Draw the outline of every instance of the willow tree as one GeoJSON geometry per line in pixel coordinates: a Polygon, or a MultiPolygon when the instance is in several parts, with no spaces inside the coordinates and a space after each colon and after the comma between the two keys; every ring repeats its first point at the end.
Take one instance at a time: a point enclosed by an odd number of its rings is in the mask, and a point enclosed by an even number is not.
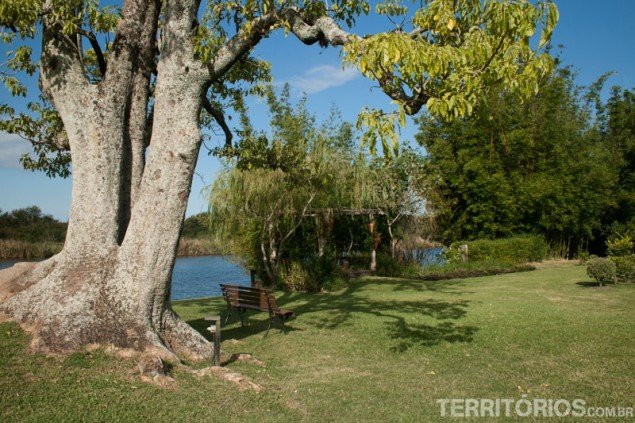
{"type": "MultiPolygon", "coordinates": [[[[278,97],[271,86],[266,89],[270,117],[269,134],[254,131],[250,125],[247,110],[241,111],[243,125],[240,142],[231,149],[220,151],[225,156],[225,167],[211,186],[209,201],[212,232],[227,254],[239,257],[250,267],[259,271],[269,285],[279,282],[282,257],[289,256],[288,246],[309,215],[317,219],[315,209],[335,208],[349,194],[351,167],[354,161],[354,142],[352,125],[341,121],[338,110],[333,109],[328,120],[318,126],[315,118],[306,108],[306,97],[294,105],[290,100],[289,86],[287,84],[278,97]]],[[[312,251],[313,243],[303,246],[303,250],[312,251]]]]}
{"type": "Polygon", "coordinates": [[[432,114],[448,117],[466,115],[488,87],[496,82],[527,96],[536,89],[538,79],[551,69],[551,59],[542,51],[558,18],[556,8],[549,2],[532,3],[527,0],[433,0],[413,3],[390,0],[376,5],[376,13],[403,16],[403,23],[388,32],[360,37],[351,32],[357,16],[370,12],[370,2],[360,0],[210,1],[190,0],[124,0],[120,11],[100,6],[98,0],[3,0],[0,4],[2,43],[13,43],[0,77],[14,95],[24,94],[23,74],[39,72],[39,85],[45,102],[20,115],[4,104],[1,110],[6,117],[1,130],[17,133],[33,141],[37,155],[25,164],[34,167],[72,163],[73,189],[68,231],[63,252],[44,262],[16,267],[2,273],[0,287],[1,312],[32,331],[34,348],[56,351],[75,349],[92,342],[158,353],[174,359],[181,355],[199,358],[210,355],[210,345],[172,311],[168,301],[176,248],[201,142],[201,126],[213,118],[231,139],[222,113],[228,102],[240,98],[260,76],[266,76],[266,65],[249,58],[252,49],[274,31],[281,30],[303,43],[343,48],[343,60],[374,80],[399,107],[396,115],[367,110],[360,121],[368,127],[367,142],[378,138],[388,145],[392,125],[426,106],[432,114]],[[41,43],[41,49],[32,50],[34,39],[41,43]],[[538,28],[543,35],[532,39],[538,28]]]}

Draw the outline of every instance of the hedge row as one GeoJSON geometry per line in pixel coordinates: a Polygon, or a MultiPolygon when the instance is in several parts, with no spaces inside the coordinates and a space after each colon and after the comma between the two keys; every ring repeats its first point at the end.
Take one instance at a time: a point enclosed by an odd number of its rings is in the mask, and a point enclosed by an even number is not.
{"type": "Polygon", "coordinates": [[[449,270],[440,270],[424,272],[423,274],[410,278],[432,281],[478,277],[520,272],[531,271],[535,270],[535,267],[527,264],[523,264],[519,265],[485,268],[460,268],[449,270]]]}
{"type": "Polygon", "coordinates": [[[509,238],[492,240],[481,240],[452,243],[451,250],[457,249],[460,244],[467,244],[468,248],[468,261],[495,261],[512,264],[541,261],[545,259],[547,254],[547,245],[542,237],[538,236],[518,236],[509,238]]]}

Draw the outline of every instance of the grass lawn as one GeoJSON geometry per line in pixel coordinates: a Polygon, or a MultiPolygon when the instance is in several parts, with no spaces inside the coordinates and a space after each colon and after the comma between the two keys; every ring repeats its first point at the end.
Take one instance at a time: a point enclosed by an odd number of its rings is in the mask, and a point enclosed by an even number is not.
{"type": "MultiPolygon", "coordinates": [[[[11,324],[0,324],[0,421],[182,421],[440,421],[438,398],[508,398],[585,399],[588,406],[632,406],[635,395],[635,284],[593,288],[582,266],[549,266],[530,272],[460,280],[432,282],[369,278],[354,282],[344,290],[318,295],[279,293],[280,306],[295,310],[299,317],[291,321],[286,335],[274,328],[264,339],[265,313],[250,314],[248,327],[242,328],[236,320],[223,330],[223,351],[250,353],[267,364],[264,368],[242,362],[228,363],[229,367],[245,375],[265,389],[260,393],[238,390],[233,384],[213,377],[196,378],[178,367],[172,372],[177,382],[172,387],[162,388],[140,382],[134,361],[113,358],[100,352],[74,354],[60,359],[27,353],[28,336],[11,324]]],[[[225,312],[225,306],[219,299],[186,301],[175,304],[175,309],[194,326],[203,330],[202,316],[225,312]]]]}

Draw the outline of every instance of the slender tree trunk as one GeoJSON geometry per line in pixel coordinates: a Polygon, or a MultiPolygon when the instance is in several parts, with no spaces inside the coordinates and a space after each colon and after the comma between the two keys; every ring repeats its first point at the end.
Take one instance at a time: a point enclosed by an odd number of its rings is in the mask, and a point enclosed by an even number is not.
{"type": "Polygon", "coordinates": [[[388,222],[388,231],[390,239],[390,248],[391,256],[394,260],[396,254],[395,252],[396,242],[392,230],[392,224],[389,219],[388,222]]]}
{"type": "Polygon", "coordinates": [[[376,220],[374,214],[370,214],[369,219],[369,231],[372,237],[373,237],[371,254],[370,269],[372,272],[376,271],[377,264],[376,261],[376,252],[377,248],[376,235],[376,220]]]}

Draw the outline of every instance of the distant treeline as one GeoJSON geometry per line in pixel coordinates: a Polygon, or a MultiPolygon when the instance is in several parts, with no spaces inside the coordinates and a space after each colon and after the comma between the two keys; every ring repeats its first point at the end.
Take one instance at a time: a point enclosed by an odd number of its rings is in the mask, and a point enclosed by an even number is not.
{"type": "Polygon", "coordinates": [[[12,240],[33,243],[48,242],[59,243],[63,243],[65,238],[67,227],[67,223],[59,221],[50,215],[43,214],[40,208],[36,206],[32,206],[26,208],[18,209],[8,212],[4,212],[0,211],[0,239],[5,240],[12,240]]]}
{"type": "MultiPolygon", "coordinates": [[[[60,252],[63,246],[68,223],[59,221],[50,215],[43,214],[40,208],[35,206],[25,208],[6,212],[0,211],[0,259],[37,259],[49,257],[60,252]]],[[[186,219],[177,253],[180,256],[196,256],[218,254],[218,249],[209,238],[207,227],[207,214],[199,214],[186,219]]]]}

